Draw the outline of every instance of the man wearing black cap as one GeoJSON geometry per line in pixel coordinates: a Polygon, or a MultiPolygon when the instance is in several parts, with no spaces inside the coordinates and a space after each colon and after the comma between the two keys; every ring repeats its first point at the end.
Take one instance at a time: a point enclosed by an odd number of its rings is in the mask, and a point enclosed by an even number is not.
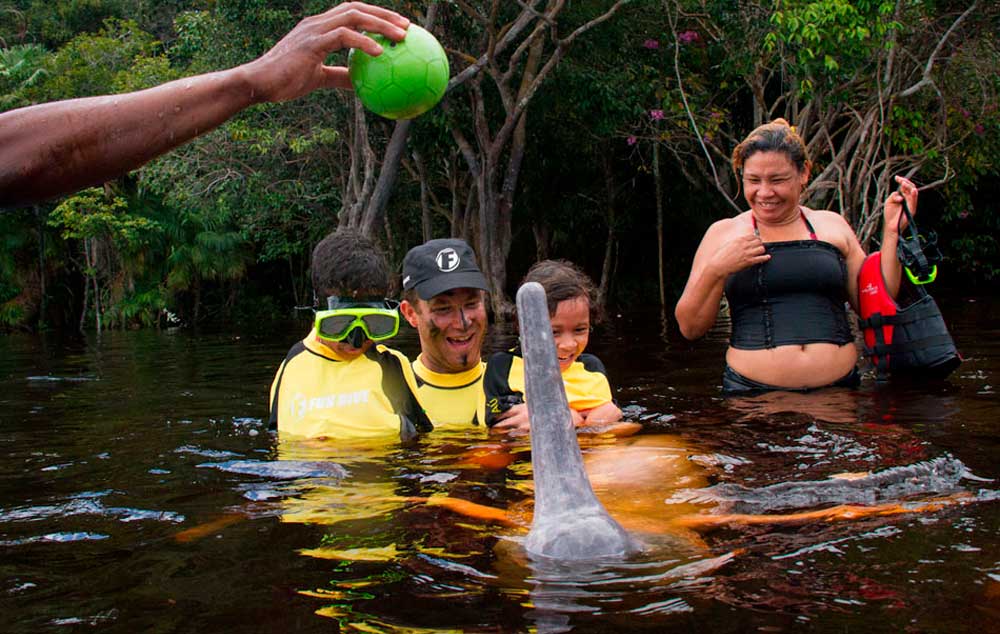
{"type": "Polygon", "coordinates": [[[486,280],[476,263],[475,254],[467,243],[459,239],[435,239],[413,248],[405,256],[403,264],[403,300],[400,307],[403,317],[418,331],[422,352],[412,364],[417,378],[419,400],[437,429],[450,425],[480,424],[482,420],[482,379],[485,365],[481,358],[481,349],[487,326],[485,302],[486,280]]]}

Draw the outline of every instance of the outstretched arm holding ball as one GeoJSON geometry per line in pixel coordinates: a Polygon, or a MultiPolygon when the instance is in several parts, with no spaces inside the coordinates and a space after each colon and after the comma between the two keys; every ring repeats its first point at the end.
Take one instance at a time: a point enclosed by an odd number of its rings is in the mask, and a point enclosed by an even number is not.
{"type": "Polygon", "coordinates": [[[0,206],[26,204],[61,195],[114,178],[222,124],[235,114],[256,103],[293,100],[319,88],[351,88],[347,68],[327,66],[323,63],[330,52],[351,47],[379,56],[383,47],[359,31],[382,34],[394,41],[402,40],[411,21],[392,11],[358,2],[345,2],[324,13],[305,18],[262,57],[239,67],[178,80],[137,92],[53,102],[0,113],[0,206]]]}

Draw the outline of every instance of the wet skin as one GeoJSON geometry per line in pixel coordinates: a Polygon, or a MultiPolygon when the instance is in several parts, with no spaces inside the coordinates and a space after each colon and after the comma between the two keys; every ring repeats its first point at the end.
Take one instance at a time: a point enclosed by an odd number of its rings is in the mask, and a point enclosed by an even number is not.
{"type": "Polygon", "coordinates": [[[337,342],[330,342],[317,337],[316,340],[329,349],[340,359],[344,361],[350,361],[359,357],[369,350],[374,343],[371,339],[366,339],[359,348],[345,341],[337,342]]]}
{"type": "MultiPolygon", "coordinates": [[[[586,297],[580,296],[561,301],[557,304],[555,313],[550,316],[551,327],[561,372],[566,372],[583,352],[589,342],[590,329],[590,304],[586,297]]],[[[499,416],[499,422],[491,429],[491,433],[515,436],[523,435],[530,432],[530,423],[526,404],[522,403],[513,406],[499,416]]],[[[621,419],[621,411],[612,401],[590,410],[579,411],[570,409],[573,422],[576,427],[614,422],[621,419]]]]}
{"type": "Polygon", "coordinates": [[[589,341],[590,327],[590,305],[585,297],[578,297],[559,302],[555,313],[551,318],[552,332],[556,347],[560,370],[564,372],[579,358],[589,341]]]}
{"type": "Polygon", "coordinates": [[[429,300],[403,301],[399,309],[409,324],[417,329],[421,346],[421,360],[429,370],[440,373],[455,374],[471,369],[481,362],[481,349],[487,326],[487,318],[483,292],[477,289],[458,288],[436,295],[429,300]]]}
{"type": "Polygon", "coordinates": [[[782,225],[797,222],[799,217],[799,199],[809,179],[809,169],[798,170],[795,165],[785,154],[778,152],[757,152],[746,159],[743,171],[743,184],[745,198],[759,222],[768,225],[782,225]]]}

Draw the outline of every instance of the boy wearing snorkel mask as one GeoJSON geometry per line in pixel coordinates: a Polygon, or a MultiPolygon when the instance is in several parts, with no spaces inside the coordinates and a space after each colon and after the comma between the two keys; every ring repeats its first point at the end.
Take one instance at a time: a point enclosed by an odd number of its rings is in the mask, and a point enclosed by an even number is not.
{"type": "Polygon", "coordinates": [[[281,436],[341,440],[399,436],[404,440],[434,428],[413,395],[416,383],[405,355],[379,344],[397,334],[400,319],[396,302],[385,297],[389,286],[388,266],[384,257],[372,241],[358,232],[339,231],[324,238],[313,250],[312,279],[317,302],[313,328],[305,338],[293,346],[278,370],[270,392],[270,429],[277,429],[281,436]]]}

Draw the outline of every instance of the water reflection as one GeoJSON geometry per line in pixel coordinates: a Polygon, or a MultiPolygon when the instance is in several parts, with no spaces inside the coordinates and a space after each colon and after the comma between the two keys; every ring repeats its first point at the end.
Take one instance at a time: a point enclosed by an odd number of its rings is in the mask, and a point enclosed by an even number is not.
{"type": "MultiPolygon", "coordinates": [[[[745,401],[725,400],[717,389],[724,337],[693,347],[675,338],[669,346],[638,344],[628,333],[657,330],[613,326],[591,344],[609,368],[621,406],[645,427],[631,439],[587,438],[584,449],[599,497],[648,547],[639,558],[573,571],[527,560],[517,547],[531,510],[530,450],[525,443],[495,444],[478,431],[427,438],[413,446],[280,446],[263,428],[266,387],[293,336],[171,333],[111,333],[98,343],[0,336],[0,630],[30,633],[87,624],[111,631],[387,631],[773,631],[804,627],[817,631],[990,631],[1000,613],[1000,505],[996,501],[1000,440],[996,425],[1000,330],[981,317],[992,309],[980,302],[974,311],[956,312],[953,330],[967,361],[945,386],[879,386],[867,379],[860,390],[745,401]],[[843,501],[873,503],[868,489],[826,484],[833,475],[913,468],[944,466],[940,482],[922,490],[878,487],[877,504],[969,492],[981,501],[920,513],[790,525],[725,524],[708,531],[684,530],[670,518],[740,511],[759,514],[828,509],[843,501]],[[497,510],[509,523],[463,514],[433,501],[448,497],[497,510]],[[767,506],[785,494],[770,486],[820,498],[767,506]],[[675,498],[683,491],[709,492],[719,499],[675,498]]],[[[407,333],[399,345],[412,355],[417,341],[407,333]]],[[[921,474],[905,483],[934,482],[921,474]]]]}
{"type": "Polygon", "coordinates": [[[828,388],[809,393],[783,392],[774,392],[753,396],[731,397],[725,399],[725,406],[735,414],[737,420],[752,422],[766,423],[783,414],[801,414],[818,421],[833,423],[852,423],[857,420],[860,397],[856,390],[841,388],[828,388]]]}

